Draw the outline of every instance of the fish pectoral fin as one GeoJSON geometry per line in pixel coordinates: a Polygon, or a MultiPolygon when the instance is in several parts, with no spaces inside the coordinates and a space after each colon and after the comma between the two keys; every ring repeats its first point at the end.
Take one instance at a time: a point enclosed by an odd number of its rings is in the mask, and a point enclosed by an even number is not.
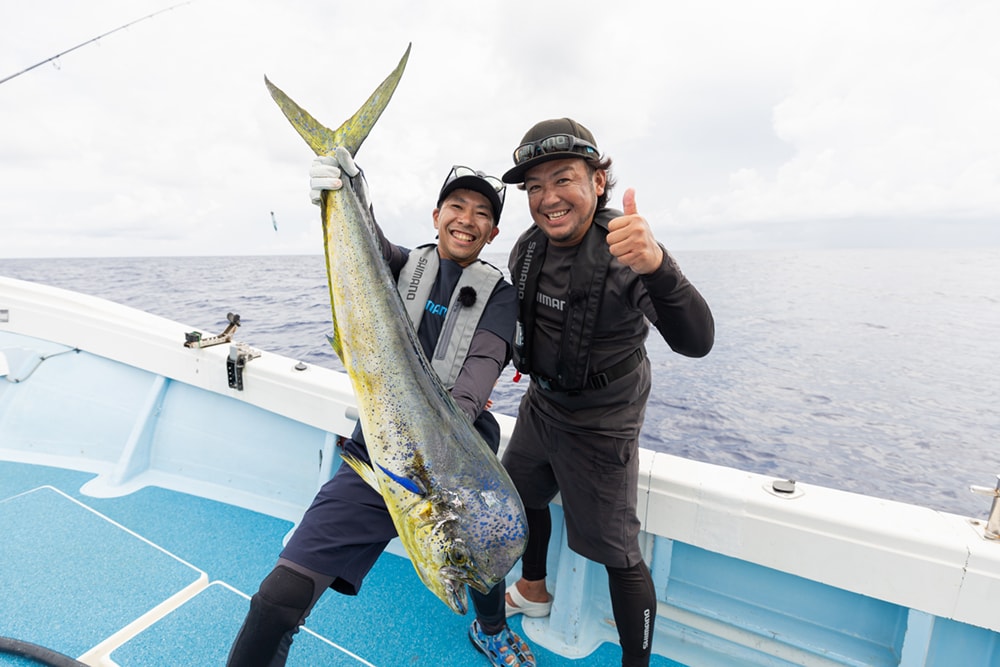
{"type": "Polygon", "coordinates": [[[379,486],[375,471],[370,465],[362,461],[353,455],[345,453],[341,453],[341,457],[345,463],[351,467],[359,476],[377,492],[381,495],[381,490],[379,486]]]}
{"type": "MultiPolygon", "coordinates": [[[[341,453],[341,458],[348,465],[368,484],[381,495],[377,474],[373,467],[354,456],[347,453],[341,453]]],[[[398,484],[408,491],[422,497],[426,495],[423,485],[413,479],[395,474],[379,463],[378,468],[384,472],[392,481],[398,484]]]]}
{"type": "Polygon", "coordinates": [[[426,490],[420,482],[411,478],[398,475],[392,472],[380,464],[379,463],[379,468],[391,479],[405,489],[413,493],[422,497],[426,495],[426,490]]]}

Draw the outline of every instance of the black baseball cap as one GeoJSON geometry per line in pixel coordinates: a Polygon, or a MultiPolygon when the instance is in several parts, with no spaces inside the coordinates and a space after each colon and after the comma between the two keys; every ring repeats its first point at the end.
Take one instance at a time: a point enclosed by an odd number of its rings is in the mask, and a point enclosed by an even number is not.
{"type": "Polygon", "coordinates": [[[503,174],[502,181],[511,184],[523,183],[525,171],[537,165],[550,160],[574,157],[591,160],[600,160],[600,153],[593,135],[585,126],[570,118],[542,120],[527,131],[513,155],[514,167],[503,174]]]}
{"type": "Polygon", "coordinates": [[[454,165],[448,175],[440,191],[437,203],[438,208],[450,193],[458,189],[468,189],[484,195],[490,203],[493,212],[494,226],[498,226],[503,207],[506,186],[500,179],[469,167],[454,165]]]}

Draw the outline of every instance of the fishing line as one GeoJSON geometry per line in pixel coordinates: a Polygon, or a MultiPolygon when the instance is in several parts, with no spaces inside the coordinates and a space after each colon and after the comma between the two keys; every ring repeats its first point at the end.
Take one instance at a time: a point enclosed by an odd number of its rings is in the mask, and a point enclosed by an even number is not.
{"type": "Polygon", "coordinates": [[[134,20],[79,44],[35,64],[12,75],[6,77],[0,80],[0,84],[4,83],[44,64],[53,61],[66,54],[121,30],[165,12],[186,4],[190,4],[195,0],[189,0],[165,8],[143,17],[134,20]]]}

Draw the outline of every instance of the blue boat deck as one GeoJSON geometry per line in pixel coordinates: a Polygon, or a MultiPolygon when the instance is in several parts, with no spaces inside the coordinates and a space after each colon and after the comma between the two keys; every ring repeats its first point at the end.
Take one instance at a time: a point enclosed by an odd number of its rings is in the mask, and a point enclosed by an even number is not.
{"type": "MultiPolygon", "coordinates": [[[[293,527],[289,522],[237,507],[151,486],[122,497],[105,499],[86,496],[79,491],[93,474],[0,460],[0,563],[4,564],[0,597],[0,635],[38,644],[92,664],[115,664],[123,667],[155,665],[224,665],[230,644],[246,613],[249,597],[272,566],[285,534],[293,527]]],[[[466,638],[471,616],[456,616],[420,584],[407,559],[388,552],[378,561],[357,598],[329,592],[322,598],[293,646],[288,666],[342,665],[409,666],[473,666],[487,663],[466,638]]],[[[591,655],[573,660],[534,646],[539,663],[545,667],[592,667],[619,664],[619,648],[605,642],[591,655]]],[[[30,665],[26,659],[0,653],[0,665],[30,665]]],[[[670,667],[680,664],[654,655],[653,666],[670,667]]],[[[521,630],[520,619],[512,619],[512,626],[521,630]]]]}

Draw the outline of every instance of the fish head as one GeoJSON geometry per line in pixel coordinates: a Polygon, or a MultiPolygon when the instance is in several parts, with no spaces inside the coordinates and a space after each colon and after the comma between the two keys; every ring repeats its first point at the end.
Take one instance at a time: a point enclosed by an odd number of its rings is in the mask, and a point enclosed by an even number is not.
{"type": "Polygon", "coordinates": [[[492,483],[488,488],[458,485],[448,489],[436,489],[410,506],[401,525],[397,526],[414,566],[425,585],[457,614],[467,613],[466,585],[486,594],[503,579],[523,553],[527,535],[523,506],[518,495],[492,483]]]}

